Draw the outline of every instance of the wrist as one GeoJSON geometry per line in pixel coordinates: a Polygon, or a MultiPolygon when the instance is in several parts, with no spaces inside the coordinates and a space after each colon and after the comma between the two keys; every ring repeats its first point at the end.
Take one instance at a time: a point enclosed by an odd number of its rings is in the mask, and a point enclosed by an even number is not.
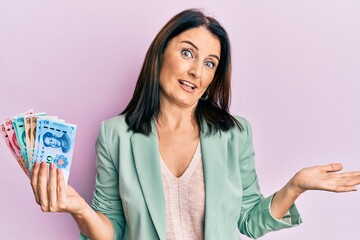
{"type": "Polygon", "coordinates": [[[85,216],[89,214],[89,213],[92,209],[83,198],[82,201],[82,202],[80,207],[76,210],[70,213],[75,217],[80,218],[85,218],[85,216]]]}
{"type": "Polygon", "coordinates": [[[297,197],[303,193],[305,192],[305,188],[304,190],[301,186],[301,184],[298,178],[298,174],[294,174],[296,175],[286,184],[287,190],[289,193],[290,194],[297,197]]]}

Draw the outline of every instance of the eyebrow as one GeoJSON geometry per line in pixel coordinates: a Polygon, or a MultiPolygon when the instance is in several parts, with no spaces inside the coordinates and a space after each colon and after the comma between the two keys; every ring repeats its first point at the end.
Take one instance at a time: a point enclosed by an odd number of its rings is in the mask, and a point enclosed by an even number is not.
{"type": "MultiPolygon", "coordinates": [[[[185,43],[189,44],[195,48],[197,50],[199,50],[197,46],[193,43],[191,41],[185,40],[183,41],[181,41],[181,43],[185,43]]],[[[215,58],[220,62],[220,58],[216,55],[212,54],[208,55],[215,58]]]]}

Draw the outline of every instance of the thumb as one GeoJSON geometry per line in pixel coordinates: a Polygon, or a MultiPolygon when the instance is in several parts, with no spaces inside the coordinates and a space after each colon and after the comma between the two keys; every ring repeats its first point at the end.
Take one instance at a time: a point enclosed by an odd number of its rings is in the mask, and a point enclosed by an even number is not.
{"type": "Polygon", "coordinates": [[[331,164],[325,165],[323,166],[323,170],[325,170],[327,172],[337,172],[342,170],[343,168],[342,164],[338,163],[333,163],[331,164]]]}

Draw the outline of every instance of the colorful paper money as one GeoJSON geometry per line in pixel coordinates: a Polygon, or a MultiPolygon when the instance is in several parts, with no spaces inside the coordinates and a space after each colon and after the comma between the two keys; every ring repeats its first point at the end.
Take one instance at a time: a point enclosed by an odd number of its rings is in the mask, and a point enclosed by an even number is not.
{"type": "Polygon", "coordinates": [[[9,149],[26,175],[30,177],[30,173],[27,167],[26,166],[25,160],[23,158],[17,147],[18,146],[17,141],[14,136],[15,136],[13,129],[11,120],[9,118],[5,123],[1,125],[1,133],[9,149]]]}
{"type": "Polygon", "coordinates": [[[18,117],[14,117],[13,121],[14,131],[16,136],[21,153],[25,161],[27,168],[29,168],[28,157],[26,146],[26,140],[24,122],[24,117],[22,116],[16,116],[18,117]]]}
{"type": "Polygon", "coordinates": [[[26,152],[28,159],[30,173],[32,169],[30,169],[30,162],[32,161],[33,157],[34,140],[35,136],[36,119],[40,116],[44,116],[47,114],[45,113],[35,113],[37,114],[24,115],[24,128],[26,143],[26,152]],[[32,124],[33,121],[33,127],[31,126],[32,124]]]}
{"type": "Polygon", "coordinates": [[[31,132],[31,126],[30,128],[31,122],[31,115],[25,115],[24,118],[24,128],[25,136],[27,151],[28,161],[31,161],[31,157],[30,159],[32,153],[31,146],[30,138],[31,132]]]}
{"type": "Polygon", "coordinates": [[[4,129],[4,133],[2,134],[10,150],[13,154],[18,163],[27,176],[30,176],[30,172],[28,168],[27,167],[26,162],[21,153],[21,151],[14,130],[13,124],[11,119],[6,119],[3,125],[2,125],[4,129]]]}
{"type": "Polygon", "coordinates": [[[76,126],[71,124],[63,123],[59,121],[48,119],[39,119],[41,127],[37,136],[38,136],[35,142],[35,149],[38,149],[38,153],[37,158],[40,162],[54,163],[56,167],[62,170],[64,175],[65,183],[67,183],[71,167],[74,144],[75,137],[76,131],[76,126]]]}
{"type": "Polygon", "coordinates": [[[40,162],[53,163],[60,169],[63,171],[65,182],[66,184],[69,177],[73,154],[76,131],[77,127],[53,116],[48,116],[44,113],[38,113],[34,114],[32,109],[12,118],[7,119],[0,126],[1,135],[2,135],[9,149],[26,175],[30,177],[34,164],[36,161],[40,162]]]}

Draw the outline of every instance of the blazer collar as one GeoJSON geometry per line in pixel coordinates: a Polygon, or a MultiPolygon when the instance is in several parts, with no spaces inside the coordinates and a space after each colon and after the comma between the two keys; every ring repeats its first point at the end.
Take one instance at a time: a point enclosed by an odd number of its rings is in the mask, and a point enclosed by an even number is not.
{"type": "MultiPolygon", "coordinates": [[[[144,197],[146,203],[152,220],[160,240],[166,240],[166,213],[165,198],[162,181],[160,164],[158,138],[156,129],[155,118],[152,122],[152,132],[147,136],[136,132],[130,139],[137,173],[144,197]]],[[[201,150],[204,170],[206,202],[205,213],[205,239],[210,239],[219,213],[222,196],[222,192],[225,175],[225,171],[227,156],[227,138],[225,133],[218,133],[210,135],[205,135],[208,129],[204,121],[203,126],[204,128],[200,135],[201,150]]]]}

